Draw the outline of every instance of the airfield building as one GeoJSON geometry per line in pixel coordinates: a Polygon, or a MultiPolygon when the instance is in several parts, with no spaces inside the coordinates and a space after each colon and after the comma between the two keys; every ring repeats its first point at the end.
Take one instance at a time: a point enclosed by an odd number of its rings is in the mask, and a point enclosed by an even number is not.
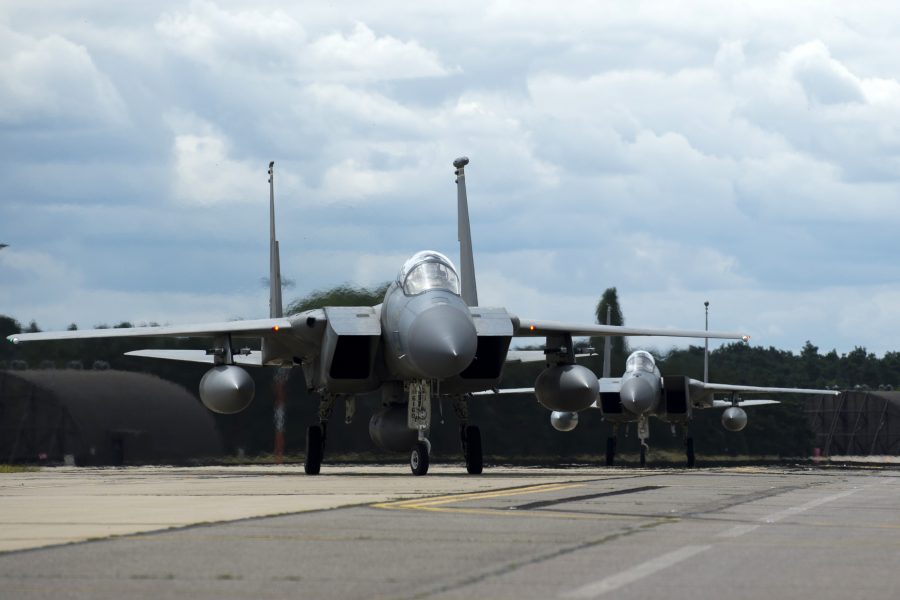
{"type": "Polygon", "coordinates": [[[179,385],[145,374],[110,370],[92,371],[47,369],[35,370],[0,371],[0,463],[72,463],[80,465],[112,465],[162,463],[177,464],[193,459],[216,457],[222,455],[222,443],[212,416],[193,395],[179,385]]]}
{"type": "Polygon", "coordinates": [[[823,456],[873,456],[900,455],[900,392],[886,391],[846,391],[837,396],[818,396],[808,400],[806,409],[808,421],[815,436],[814,447],[818,448],[823,456]]]}

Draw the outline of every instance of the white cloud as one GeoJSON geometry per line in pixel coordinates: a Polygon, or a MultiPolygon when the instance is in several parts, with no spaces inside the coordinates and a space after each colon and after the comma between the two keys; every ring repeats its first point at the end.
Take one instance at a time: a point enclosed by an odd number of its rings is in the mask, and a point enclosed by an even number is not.
{"type": "Polygon", "coordinates": [[[114,124],[125,119],[125,109],[113,83],[98,69],[87,49],[59,35],[35,37],[22,34],[0,25],[0,69],[0,124],[44,128],[50,126],[75,128],[114,124]]]}
{"type": "Polygon", "coordinates": [[[362,82],[445,76],[449,73],[436,54],[415,40],[405,41],[390,35],[379,35],[363,22],[356,22],[350,32],[333,31],[315,36],[308,35],[300,19],[280,9],[229,10],[209,1],[193,0],[187,8],[162,14],[156,24],[156,30],[168,43],[171,50],[217,70],[237,68],[281,74],[289,78],[311,81],[343,81],[362,82]]]}
{"type": "Polygon", "coordinates": [[[832,58],[826,45],[817,40],[794,48],[782,58],[783,65],[801,86],[810,101],[822,104],[839,104],[859,102],[863,101],[864,96],[860,80],[842,64],[832,58]]]}
{"type": "MultiPolygon", "coordinates": [[[[29,303],[5,303],[17,318],[95,308],[56,300],[71,296],[100,304],[103,293],[127,304],[134,288],[164,304],[152,319],[179,321],[203,318],[202,298],[230,306],[222,291],[265,275],[266,164],[275,158],[283,265],[298,282],[296,294],[346,281],[369,285],[393,276],[401,262],[421,245],[456,254],[452,158],[470,155],[467,171],[481,299],[538,317],[593,320],[593,305],[604,287],[618,285],[630,324],[686,326],[701,323],[703,299],[712,299],[719,328],[748,327],[761,342],[798,348],[807,337],[823,347],[891,349],[884,333],[897,325],[892,308],[900,212],[900,47],[892,28],[898,9],[889,5],[752,4],[722,8],[715,2],[570,3],[563,12],[552,2],[404,6],[402,12],[373,3],[287,3],[265,0],[251,6],[231,0],[132,5],[113,12],[91,1],[58,6],[52,11],[26,3],[4,4],[0,91],[4,143],[0,172],[0,215],[13,250],[42,253],[58,266],[59,282],[26,278],[27,269],[3,272],[18,278],[29,303]],[[862,306],[870,324],[830,303],[862,306]],[[141,257],[166,257],[166,277],[152,276],[159,266],[141,257]],[[221,271],[224,245],[241,244],[221,271]]],[[[151,318],[152,306],[140,315],[123,314],[108,304],[109,320],[151,318]]],[[[92,322],[72,314],[63,321],[92,322]]]]}
{"type": "MultiPolygon", "coordinates": [[[[168,118],[173,130],[173,195],[175,199],[186,204],[206,206],[233,203],[262,203],[268,199],[264,171],[266,164],[263,159],[257,160],[238,159],[233,156],[234,149],[226,136],[210,124],[192,115],[174,112],[168,118]]],[[[296,176],[288,174],[286,178],[289,187],[296,185],[296,176]]]]}
{"type": "Polygon", "coordinates": [[[443,76],[449,73],[435,54],[415,41],[405,42],[389,35],[378,37],[365,23],[356,23],[352,32],[347,35],[335,33],[325,35],[312,42],[305,57],[316,74],[338,80],[347,79],[356,81],[383,80],[443,76]]]}
{"type": "Polygon", "coordinates": [[[301,24],[283,10],[227,10],[212,2],[204,0],[192,0],[186,9],[163,13],[156,22],[155,29],[174,51],[218,70],[227,65],[259,65],[273,70],[294,62],[292,56],[300,52],[306,40],[306,34],[301,24]]]}

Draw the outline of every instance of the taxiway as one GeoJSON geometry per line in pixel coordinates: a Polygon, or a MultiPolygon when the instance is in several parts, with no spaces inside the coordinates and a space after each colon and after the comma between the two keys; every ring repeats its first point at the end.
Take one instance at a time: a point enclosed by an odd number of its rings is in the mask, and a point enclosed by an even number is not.
{"type": "Polygon", "coordinates": [[[58,469],[0,476],[0,541],[7,552],[0,554],[0,587],[4,597],[27,598],[271,598],[294,597],[381,598],[643,598],[692,599],[715,595],[730,598],[894,598],[900,582],[900,470],[889,469],[744,468],[681,470],[491,468],[479,477],[461,475],[459,467],[439,466],[425,478],[411,477],[405,467],[330,467],[319,477],[303,477],[301,467],[58,469]]]}

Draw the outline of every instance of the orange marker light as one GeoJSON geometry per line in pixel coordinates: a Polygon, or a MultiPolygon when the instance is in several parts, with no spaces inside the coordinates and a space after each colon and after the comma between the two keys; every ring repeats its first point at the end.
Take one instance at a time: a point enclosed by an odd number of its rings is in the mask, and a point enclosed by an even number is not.
{"type": "Polygon", "coordinates": [[[530,325],[529,328],[532,332],[533,331],[536,329],[534,325],[530,325]]]}
{"type": "Polygon", "coordinates": [[[279,331],[279,327],[280,326],[276,325],[271,329],[275,332],[277,332],[279,331]]]}

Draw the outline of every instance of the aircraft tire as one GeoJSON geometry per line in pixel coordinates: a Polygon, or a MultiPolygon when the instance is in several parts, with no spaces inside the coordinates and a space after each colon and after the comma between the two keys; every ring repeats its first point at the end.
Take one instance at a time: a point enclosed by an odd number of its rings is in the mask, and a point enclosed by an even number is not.
{"type": "Polygon", "coordinates": [[[686,460],[687,458],[686,467],[689,468],[693,468],[695,465],[695,461],[694,442],[693,438],[689,437],[685,439],[686,460]]]}
{"type": "Polygon", "coordinates": [[[323,441],[322,428],[318,425],[314,425],[307,428],[306,443],[306,456],[304,464],[304,470],[307,475],[319,475],[323,456],[323,441]]]}
{"type": "Polygon", "coordinates": [[[646,466],[646,446],[642,444],[640,450],[640,467],[643,467],[642,468],[646,466]]]}
{"type": "Polygon", "coordinates": [[[410,465],[413,475],[420,476],[427,474],[429,466],[429,454],[427,445],[424,441],[420,441],[415,444],[410,456],[410,465]]]}
{"type": "Polygon", "coordinates": [[[617,441],[616,437],[607,437],[606,454],[606,466],[613,466],[615,458],[617,441]]]}
{"type": "Polygon", "coordinates": [[[476,426],[467,426],[465,431],[466,443],[465,459],[467,472],[470,474],[481,474],[483,471],[483,466],[482,443],[480,429],[476,426]]]}

